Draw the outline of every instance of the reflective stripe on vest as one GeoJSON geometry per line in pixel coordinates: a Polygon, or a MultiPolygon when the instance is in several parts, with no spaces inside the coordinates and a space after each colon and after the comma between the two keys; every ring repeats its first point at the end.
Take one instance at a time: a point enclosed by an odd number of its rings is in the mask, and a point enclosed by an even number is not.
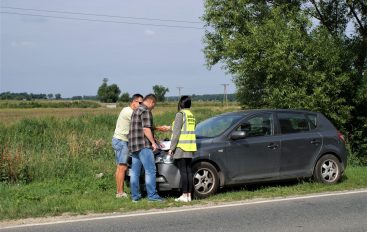
{"type": "Polygon", "coordinates": [[[195,123],[196,121],[190,110],[184,110],[186,109],[179,111],[184,114],[183,115],[183,125],[181,129],[181,132],[177,146],[178,147],[185,151],[197,151],[196,141],[195,128],[195,123]]]}

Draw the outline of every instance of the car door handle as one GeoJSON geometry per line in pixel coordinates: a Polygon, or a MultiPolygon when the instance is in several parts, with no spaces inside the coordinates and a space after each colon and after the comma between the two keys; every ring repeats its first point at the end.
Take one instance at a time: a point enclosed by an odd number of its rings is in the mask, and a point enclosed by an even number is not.
{"type": "Polygon", "coordinates": [[[312,144],[318,145],[320,142],[320,141],[316,139],[313,139],[309,142],[312,144]]]}
{"type": "Polygon", "coordinates": [[[270,149],[277,149],[278,147],[278,145],[273,143],[269,144],[267,147],[270,149]]]}

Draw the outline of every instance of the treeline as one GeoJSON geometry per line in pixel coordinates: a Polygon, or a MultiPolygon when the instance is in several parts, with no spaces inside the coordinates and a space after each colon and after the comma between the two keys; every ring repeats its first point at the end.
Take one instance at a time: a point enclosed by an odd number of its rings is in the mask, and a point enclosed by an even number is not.
{"type": "Polygon", "coordinates": [[[23,92],[21,93],[4,92],[0,93],[0,100],[29,100],[27,101],[34,100],[44,100],[48,99],[63,100],[98,100],[98,97],[94,95],[90,96],[82,95],[84,96],[74,96],[70,98],[63,98],[62,99],[61,94],[36,94],[23,92]]]}
{"type": "Polygon", "coordinates": [[[35,100],[29,101],[14,101],[10,100],[8,101],[1,101],[0,104],[0,109],[9,108],[97,108],[101,106],[97,101],[87,101],[85,100],[81,101],[77,100],[67,101],[33,101],[35,100]]]}
{"type": "MultiPolygon", "coordinates": [[[[194,94],[190,96],[193,101],[224,101],[224,95],[222,94],[212,94],[196,95],[194,94]]],[[[227,94],[227,101],[236,101],[236,94],[227,94]]],[[[167,97],[167,101],[177,101],[179,97],[177,96],[169,96],[171,97],[167,97]]]]}
{"type": "Polygon", "coordinates": [[[69,99],[72,100],[98,100],[98,96],[93,96],[95,95],[91,96],[87,96],[86,95],[82,96],[74,96],[69,99]]]}
{"type": "MultiPolygon", "coordinates": [[[[21,93],[16,93],[6,92],[2,92],[4,93],[0,93],[0,100],[35,100],[44,99],[48,99],[51,94],[35,94],[31,93],[29,94],[25,92],[21,93]]],[[[55,94],[55,98],[56,96],[60,98],[61,98],[61,95],[59,94],[55,94]]],[[[54,97],[53,93],[52,95],[52,99],[54,97]]]]}
{"type": "MultiPolygon", "coordinates": [[[[21,93],[4,92],[0,94],[0,100],[42,100],[50,99],[61,100],[88,100],[95,101],[99,100],[98,95],[92,95],[74,96],[70,98],[62,98],[60,94],[41,94],[25,93],[27,92],[21,93]]],[[[224,101],[224,94],[209,94],[199,95],[193,94],[191,96],[192,100],[197,101],[224,101]]],[[[231,102],[236,101],[236,94],[227,94],[227,101],[231,102]]],[[[171,96],[164,98],[168,101],[177,101],[179,97],[177,96],[171,96]]],[[[130,96],[125,92],[125,98],[121,97],[120,96],[119,101],[128,101],[130,96]]]]}

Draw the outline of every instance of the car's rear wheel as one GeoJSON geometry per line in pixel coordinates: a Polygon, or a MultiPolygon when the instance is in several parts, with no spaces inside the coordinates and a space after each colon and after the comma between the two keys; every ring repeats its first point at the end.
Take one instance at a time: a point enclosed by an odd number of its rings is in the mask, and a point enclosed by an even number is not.
{"type": "Polygon", "coordinates": [[[198,198],[205,198],[213,194],[217,191],[219,184],[219,180],[217,171],[215,167],[209,163],[205,162],[201,162],[196,164],[193,166],[193,178],[194,192],[194,196],[198,198]]]}
{"type": "Polygon", "coordinates": [[[329,154],[321,157],[318,161],[315,167],[314,173],[313,175],[315,180],[322,183],[328,184],[332,184],[336,183],[340,180],[341,176],[341,166],[340,162],[336,156],[329,154]]]}

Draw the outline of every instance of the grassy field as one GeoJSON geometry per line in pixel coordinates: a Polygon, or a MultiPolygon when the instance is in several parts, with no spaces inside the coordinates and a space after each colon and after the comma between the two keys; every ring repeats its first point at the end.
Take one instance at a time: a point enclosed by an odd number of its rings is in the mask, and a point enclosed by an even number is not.
{"type": "MultiPolygon", "coordinates": [[[[93,212],[129,211],[141,209],[161,208],[181,205],[184,203],[176,203],[170,195],[165,203],[152,203],[145,200],[134,205],[129,199],[116,199],[114,195],[115,191],[114,174],[115,170],[114,155],[111,145],[111,139],[118,114],[121,108],[114,109],[98,108],[35,108],[33,109],[0,109],[0,220],[68,214],[85,214],[93,212]],[[104,173],[102,178],[97,178],[96,174],[104,173]]],[[[311,182],[302,182],[273,185],[252,186],[240,189],[225,189],[218,194],[205,200],[195,201],[190,204],[249,199],[257,197],[271,197],[327,191],[332,191],[361,188],[367,187],[367,173],[365,167],[347,167],[346,176],[340,184],[334,185],[322,185],[311,182]]],[[[240,109],[235,104],[225,108],[220,104],[194,103],[193,112],[198,121],[220,113],[240,109]]],[[[159,105],[153,112],[156,125],[171,124],[176,110],[176,104],[166,104],[159,105]]],[[[168,134],[156,134],[159,138],[164,139],[168,134]]]]}

